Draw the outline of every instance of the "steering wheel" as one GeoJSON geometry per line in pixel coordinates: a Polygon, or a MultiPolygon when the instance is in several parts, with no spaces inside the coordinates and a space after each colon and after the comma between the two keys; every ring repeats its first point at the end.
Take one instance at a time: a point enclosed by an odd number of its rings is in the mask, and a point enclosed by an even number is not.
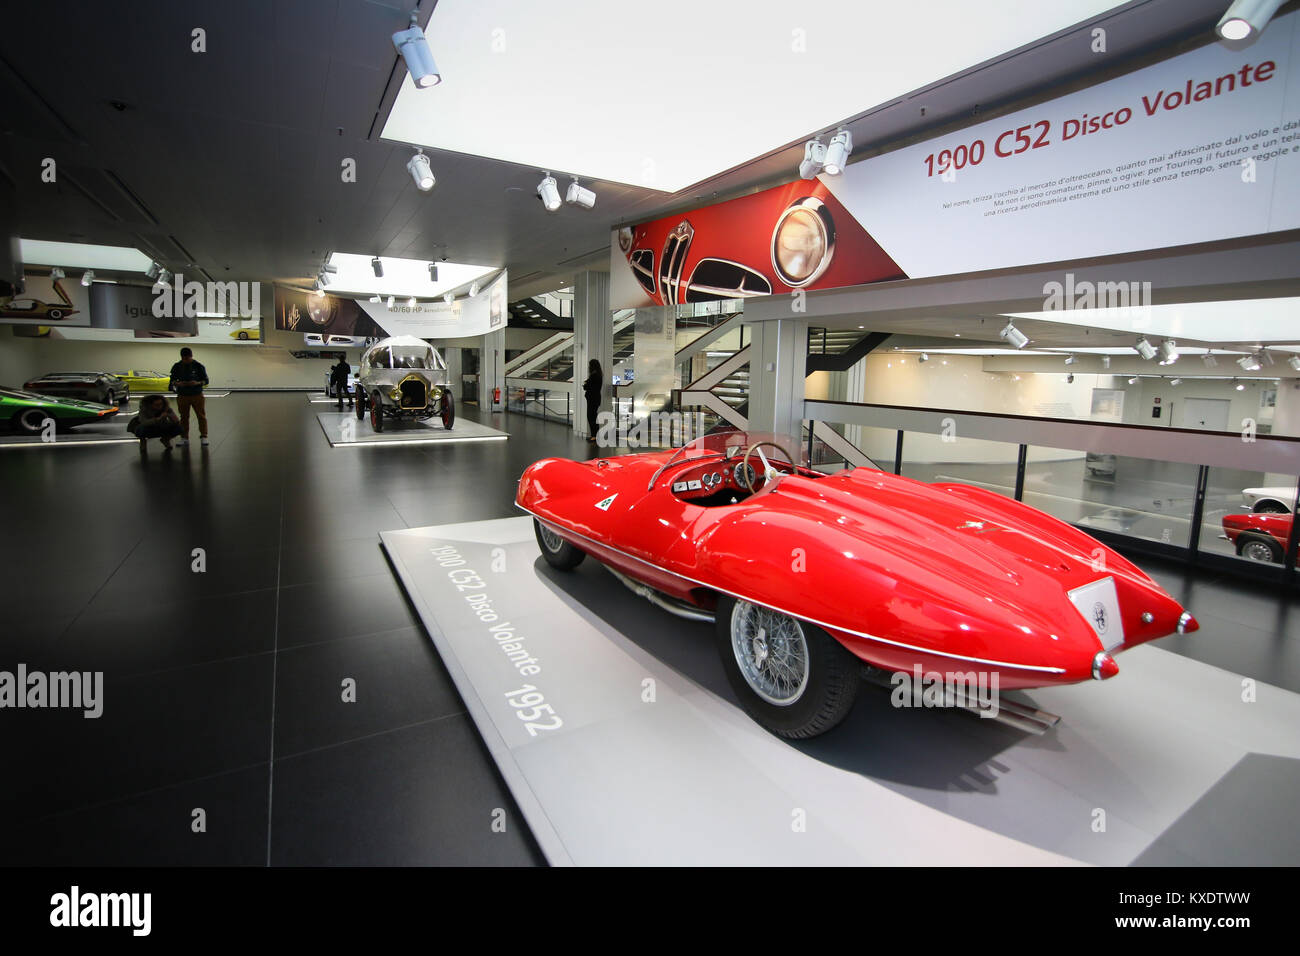
{"type": "Polygon", "coordinates": [[[770,479],[779,478],[783,473],[779,471],[770,463],[760,448],[766,445],[783,454],[786,461],[792,463],[796,460],[788,451],[774,442],[766,441],[760,441],[749,446],[743,458],[740,471],[742,482],[751,493],[756,492],[758,486],[770,479]],[[750,479],[751,469],[749,459],[756,451],[764,469],[760,476],[762,480],[756,484],[750,479]]]}

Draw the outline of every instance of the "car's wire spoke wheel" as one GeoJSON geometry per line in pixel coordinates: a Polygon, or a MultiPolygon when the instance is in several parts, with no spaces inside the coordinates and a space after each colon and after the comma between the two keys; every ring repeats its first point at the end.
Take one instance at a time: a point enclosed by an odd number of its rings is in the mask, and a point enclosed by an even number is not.
{"type": "Polygon", "coordinates": [[[730,625],[733,651],[742,676],[751,689],[763,700],[776,706],[788,706],[797,702],[807,688],[809,676],[809,654],[807,641],[802,627],[796,619],[745,601],[737,601],[732,612],[730,625]]]}
{"type": "Polygon", "coordinates": [[[1262,562],[1273,562],[1275,558],[1273,547],[1261,540],[1252,540],[1245,544],[1241,551],[1242,556],[1250,560],[1262,562]]]}
{"type": "Polygon", "coordinates": [[[548,551],[552,553],[558,553],[564,545],[564,540],[550,528],[539,522],[540,536],[543,547],[548,551]]]}

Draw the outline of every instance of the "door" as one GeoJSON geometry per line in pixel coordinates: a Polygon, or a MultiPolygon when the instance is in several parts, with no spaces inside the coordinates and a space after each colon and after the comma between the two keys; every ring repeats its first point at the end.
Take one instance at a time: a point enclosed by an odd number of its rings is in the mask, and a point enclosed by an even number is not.
{"type": "Polygon", "coordinates": [[[1229,431],[1229,416],[1230,400],[1222,399],[1188,398],[1183,401],[1182,427],[1218,431],[1229,431]]]}

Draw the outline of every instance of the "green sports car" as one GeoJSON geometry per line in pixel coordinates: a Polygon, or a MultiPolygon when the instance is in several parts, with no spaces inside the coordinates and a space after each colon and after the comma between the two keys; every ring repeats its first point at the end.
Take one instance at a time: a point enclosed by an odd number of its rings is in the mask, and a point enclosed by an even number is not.
{"type": "Polygon", "coordinates": [[[8,421],[19,431],[29,434],[41,434],[47,420],[53,420],[57,427],[68,428],[89,422],[103,420],[118,413],[117,407],[68,398],[58,398],[18,389],[0,387],[0,421],[8,421]]]}

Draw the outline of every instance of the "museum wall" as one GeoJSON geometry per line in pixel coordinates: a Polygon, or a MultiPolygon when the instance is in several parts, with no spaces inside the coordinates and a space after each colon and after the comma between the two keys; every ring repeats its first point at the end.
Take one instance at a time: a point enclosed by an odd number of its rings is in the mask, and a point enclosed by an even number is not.
{"type": "MultiPolygon", "coordinates": [[[[28,379],[47,372],[61,370],[105,370],[148,369],[166,373],[179,356],[179,350],[186,343],[181,339],[134,342],[41,339],[15,340],[17,348],[7,341],[0,348],[0,383],[19,386],[28,379]]],[[[212,345],[194,344],[195,357],[206,366],[213,388],[320,388],[333,361],[329,358],[296,359],[287,349],[264,345],[212,345]]],[[[350,350],[349,359],[355,365],[355,350],[350,350]]]]}

